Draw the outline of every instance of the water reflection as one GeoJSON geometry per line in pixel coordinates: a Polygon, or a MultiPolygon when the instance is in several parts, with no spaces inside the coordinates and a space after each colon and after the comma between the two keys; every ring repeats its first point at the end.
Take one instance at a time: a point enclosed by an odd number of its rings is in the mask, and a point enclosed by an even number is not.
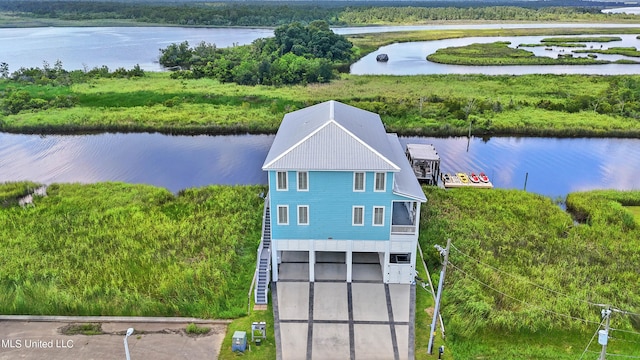
{"type": "MultiPolygon", "coordinates": [[[[144,183],[167,188],[174,192],[185,188],[216,184],[266,184],[267,178],[261,167],[273,140],[273,135],[209,136],[170,136],[159,134],[108,134],[73,136],[50,135],[44,136],[0,133],[0,181],[32,180],[42,183],[120,181],[132,183],[144,183]]],[[[496,137],[489,139],[457,137],[451,138],[404,137],[400,139],[403,146],[408,142],[434,144],[442,159],[441,169],[445,172],[486,172],[496,187],[522,189],[528,172],[527,190],[552,197],[564,196],[569,192],[602,188],[629,190],[640,188],[640,139],[567,139],[496,137]]]]}
{"type": "MultiPolygon", "coordinates": [[[[499,75],[550,74],[600,74],[604,75],[637,74],[640,64],[568,65],[520,66],[471,66],[440,64],[427,61],[426,57],[441,48],[465,46],[475,43],[491,43],[499,41],[511,42],[511,48],[523,44],[538,44],[542,39],[554,36],[511,36],[507,37],[473,37],[432,41],[397,43],[382,47],[376,51],[364,57],[350,67],[351,74],[360,75],[407,75],[430,74],[476,74],[499,75]],[[389,61],[385,63],[377,62],[374,58],[381,53],[389,54],[389,61]]],[[[621,34],[608,36],[618,36],[622,40],[613,42],[596,42],[588,43],[587,48],[591,46],[596,49],[614,47],[640,47],[640,40],[634,35],[621,34]]],[[[531,51],[537,56],[543,56],[555,58],[561,53],[566,54],[577,48],[557,47],[547,50],[543,47],[524,47],[527,51],[531,51]]],[[[624,59],[638,62],[638,58],[616,55],[597,54],[598,59],[613,61],[624,59]]],[[[588,54],[574,54],[573,57],[586,57],[588,54]]]]}

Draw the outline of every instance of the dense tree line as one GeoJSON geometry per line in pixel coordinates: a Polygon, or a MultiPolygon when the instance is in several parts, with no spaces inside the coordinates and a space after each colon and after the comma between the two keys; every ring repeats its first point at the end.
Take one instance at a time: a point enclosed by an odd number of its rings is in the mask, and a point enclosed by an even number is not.
{"type": "Polygon", "coordinates": [[[315,20],[323,20],[333,26],[391,23],[415,23],[440,20],[484,20],[551,21],[608,19],[614,17],[618,19],[633,19],[633,15],[600,13],[600,9],[611,4],[573,0],[559,1],[522,2],[523,6],[494,6],[501,2],[462,1],[458,2],[411,2],[405,1],[395,2],[293,2],[221,2],[211,3],[189,2],[177,3],[97,1],[22,1],[0,0],[0,11],[12,13],[27,17],[59,19],[64,20],[86,20],[107,19],[159,24],[172,24],[186,26],[277,26],[296,22],[309,23],[315,20]]]}
{"type": "MultiPolygon", "coordinates": [[[[380,7],[352,8],[340,13],[340,20],[346,23],[353,24],[407,23],[418,23],[428,21],[453,20],[487,20],[542,21],[560,21],[569,19],[582,20],[604,19],[611,16],[600,12],[600,8],[592,7],[553,7],[535,8],[508,6],[456,7],[380,7]]],[[[632,18],[628,15],[619,14],[623,17],[632,18]]]]}
{"type": "Polygon", "coordinates": [[[35,1],[6,1],[0,1],[0,11],[8,11],[34,17],[51,18],[66,20],[82,20],[105,19],[128,20],[146,23],[173,24],[191,26],[276,26],[298,21],[308,23],[318,19],[323,19],[334,25],[340,24],[337,19],[340,9],[332,6],[320,6],[308,3],[304,4],[224,3],[150,4],[115,2],[88,2],[66,1],[47,2],[35,1]]]}
{"type": "Polygon", "coordinates": [[[187,41],[177,44],[172,44],[161,50],[160,64],[170,69],[179,69],[172,77],[192,78],[211,77],[223,82],[234,82],[244,85],[284,85],[306,83],[329,82],[334,76],[334,65],[349,62],[352,58],[352,45],[345,37],[335,34],[324,21],[315,21],[306,26],[298,22],[276,28],[273,38],[256,39],[251,45],[219,49],[213,44],[201,43],[192,48],[187,41]]]}

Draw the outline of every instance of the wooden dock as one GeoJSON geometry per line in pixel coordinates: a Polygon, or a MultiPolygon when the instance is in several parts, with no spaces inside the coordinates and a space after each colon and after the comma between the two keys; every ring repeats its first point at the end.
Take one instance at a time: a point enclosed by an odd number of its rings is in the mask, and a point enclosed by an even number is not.
{"type": "MultiPolygon", "coordinates": [[[[454,173],[448,174],[441,174],[441,179],[443,182],[443,186],[446,188],[454,188],[469,187],[481,189],[488,189],[493,188],[493,184],[489,181],[485,182],[480,181],[478,182],[473,182],[469,179],[467,182],[463,182],[458,176],[458,175],[454,173]],[[449,174],[448,179],[446,178],[449,174]]],[[[468,178],[470,174],[466,174],[468,178]]]]}

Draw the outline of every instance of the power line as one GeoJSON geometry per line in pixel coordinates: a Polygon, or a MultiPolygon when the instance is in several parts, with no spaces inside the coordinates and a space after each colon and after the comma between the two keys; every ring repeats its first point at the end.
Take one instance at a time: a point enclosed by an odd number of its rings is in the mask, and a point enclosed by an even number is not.
{"type": "Polygon", "coordinates": [[[636,316],[640,316],[640,313],[636,313],[624,310],[618,309],[611,308],[613,309],[611,310],[625,315],[636,316]]]}
{"type": "Polygon", "coordinates": [[[580,318],[565,314],[560,313],[537,306],[534,305],[505,293],[495,288],[472,276],[453,264],[450,260],[448,264],[465,275],[466,276],[484,286],[502,295],[522,303],[536,309],[540,310],[563,317],[587,323],[596,324],[600,324],[590,320],[580,318]]]}
{"type": "MultiPolygon", "coordinates": [[[[628,339],[619,338],[611,336],[609,336],[609,339],[616,340],[616,341],[620,341],[629,343],[640,344],[640,341],[626,340],[628,339]]],[[[611,330],[613,330],[612,328],[611,330]]]]}
{"type": "MultiPolygon", "coordinates": [[[[462,255],[480,264],[490,268],[501,273],[509,276],[516,279],[521,280],[530,284],[543,290],[548,291],[575,301],[583,302],[592,306],[599,307],[607,307],[608,305],[604,304],[596,303],[586,300],[574,297],[563,293],[556,290],[551,289],[538,284],[528,279],[521,275],[517,275],[507,272],[489,264],[484,262],[465,253],[460,250],[452,243],[451,246],[452,248],[462,255]]],[[[611,307],[612,311],[626,315],[635,316],[640,316],[640,313],[636,313],[611,307]]]]}
{"type": "Polygon", "coordinates": [[[627,330],[611,328],[611,330],[616,331],[638,335],[640,336],[640,333],[638,332],[627,330]]]}
{"type": "Polygon", "coordinates": [[[585,349],[581,355],[579,359],[580,360],[582,360],[583,356],[587,353],[590,346],[594,339],[598,333],[605,319],[603,319],[596,330],[594,334],[587,345],[585,349]]]}
{"type": "Polygon", "coordinates": [[[541,289],[551,292],[555,294],[563,296],[572,300],[583,302],[593,306],[602,307],[606,306],[604,304],[600,304],[594,303],[590,301],[573,297],[552,289],[547,288],[531,281],[527,279],[520,275],[515,275],[495,267],[489,264],[483,262],[461,251],[452,244],[452,248],[461,254],[473,260],[478,263],[488,267],[494,270],[517,279],[522,280],[541,289]]]}
{"type": "MultiPolygon", "coordinates": [[[[631,358],[640,359],[640,356],[628,355],[619,354],[607,353],[606,356],[611,357],[616,357],[631,358]]],[[[588,351],[586,352],[600,354],[599,352],[592,351],[588,351]]]]}

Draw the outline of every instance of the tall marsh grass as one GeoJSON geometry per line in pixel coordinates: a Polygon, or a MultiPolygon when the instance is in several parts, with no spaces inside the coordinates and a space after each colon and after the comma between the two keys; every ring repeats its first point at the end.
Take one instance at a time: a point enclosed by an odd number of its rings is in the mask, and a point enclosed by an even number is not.
{"type": "MultiPolygon", "coordinates": [[[[406,135],[466,135],[471,122],[473,135],[587,136],[640,137],[638,121],[640,110],[632,95],[640,76],[527,75],[519,76],[453,75],[401,76],[358,76],[346,75],[330,84],[280,87],[222,84],[210,79],[188,80],[172,80],[167,73],[151,73],[140,79],[98,79],[89,83],[74,85],[64,92],[77,99],[77,105],[71,108],[22,111],[17,114],[0,117],[0,131],[28,133],[76,133],[100,131],[150,132],[155,131],[178,134],[275,133],[284,115],[289,112],[324,101],[333,99],[379,114],[388,130],[406,135]]],[[[48,98],[47,92],[61,90],[50,87],[34,88],[30,84],[29,91],[42,92],[39,97],[48,98]]]]}
{"type": "Polygon", "coordinates": [[[233,187],[215,186],[186,190],[175,196],[165,189],[148,186],[117,183],[100,183],[91,185],[55,184],[48,187],[48,196],[35,199],[35,207],[23,208],[15,206],[0,209],[0,313],[9,314],[173,316],[192,316],[206,318],[230,318],[246,314],[246,293],[252,277],[256,250],[260,240],[260,226],[263,200],[257,195],[265,188],[258,186],[233,187]]]}
{"type": "MultiPolygon", "coordinates": [[[[640,258],[640,227],[629,225],[627,214],[631,215],[617,201],[624,198],[637,202],[640,192],[609,192],[610,197],[596,193],[572,193],[567,200],[567,207],[571,210],[577,209],[590,218],[589,225],[575,225],[570,214],[564,212],[549,199],[538,195],[512,190],[479,191],[470,189],[447,191],[429,188],[426,192],[429,200],[422,222],[421,243],[424,249],[433,249],[433,243],[443,243],[449,237],[458,250],[451,251],[450,261],[454,265],[447,274],[447,288],[444,294],[443,312],[451,331],[466,338],[485,331],[512,332],[526,331],[535,332],[557,330],[581,332],[600,323],[600,308],[592,304],[609,304],[617,308],[639,313],[640,295],[637,291],[638,278],[637,265],[640,258]]],[[[616,327],[640,332],[634,320],[627,316],[617,316],[615,320],[616,327]]],[[[440,263],[435,250],[430,250],[430,263],[435,269],[440,263]]]]}

